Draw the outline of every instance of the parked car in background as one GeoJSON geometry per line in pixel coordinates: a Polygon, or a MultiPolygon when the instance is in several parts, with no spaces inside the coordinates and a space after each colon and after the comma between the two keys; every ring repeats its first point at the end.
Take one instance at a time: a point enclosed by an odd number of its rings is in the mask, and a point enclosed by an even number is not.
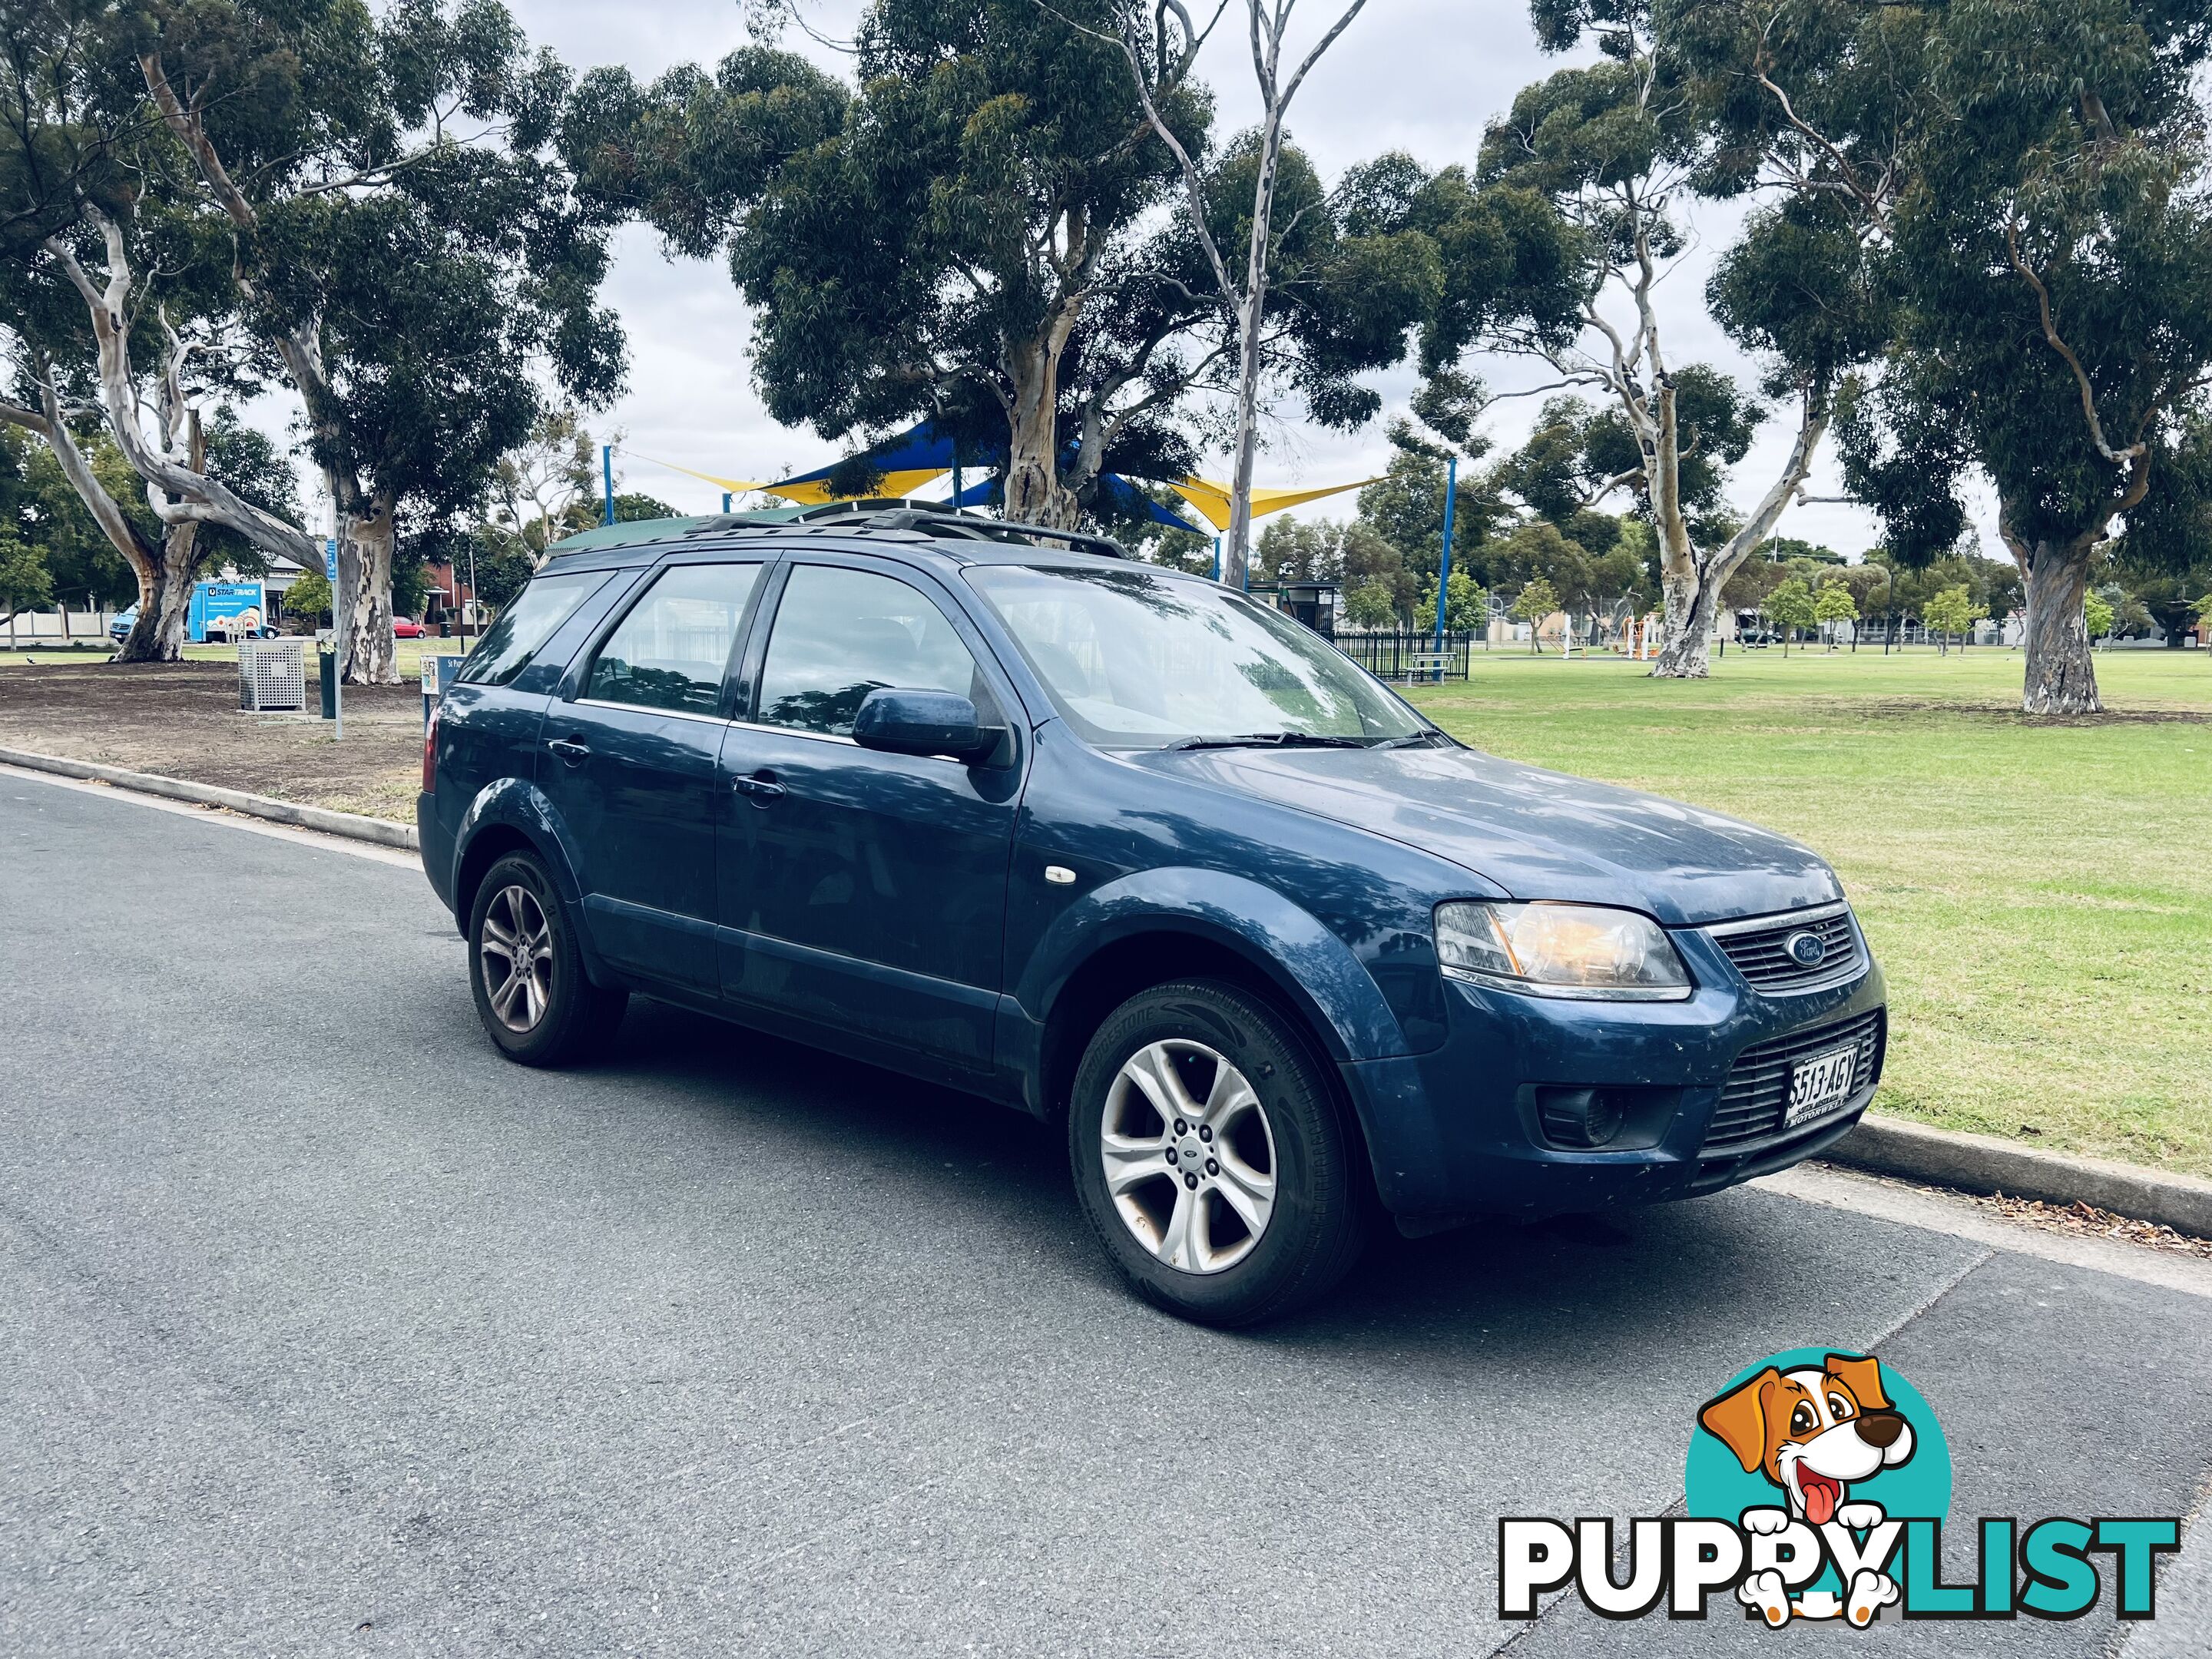
{"type": "Polygon", "coordinates": [[[1463,746],[1304,627],[1213,582],[1128,561],[1113,543],[935,512],[849,510],[779,526],[734,518],[595,531],[554,554],[471,654],[427,731],[417,821],[425,873],[465,933],[471,993],[490,1041],[520,1064],[566,1064],[610,1036],[634,990],[998,1100],[1062,1126],[1080,1202],[1109,1256],[1139,1295],[1188,1318],[1232,1326],[1279,1316],[1322,1294],[1350,1267],[1376,1206],[1415,1236],[1490,1215],[1528,1218],[1703,1194],[1812,1157],[1849,1131],[1873,1097],[1886,1048],[1885,984],[1832,869],[1792,840],[1711,812],[1497,758],[1463,746]]]}
{"type": "Polygon", "coordinates": [[[403,616],[394,617],[393,627],[395,637],[400,639],[418,639],[424,636],[424,629],[422,624],[413,619],[403,616]]]}
{"type": "Polygon", "coordinates": [[[134,603],[111,619],[108,630],[112,639],[119,645],[126,641],[136,623],[139,611],[138,605],[134,603]]]}

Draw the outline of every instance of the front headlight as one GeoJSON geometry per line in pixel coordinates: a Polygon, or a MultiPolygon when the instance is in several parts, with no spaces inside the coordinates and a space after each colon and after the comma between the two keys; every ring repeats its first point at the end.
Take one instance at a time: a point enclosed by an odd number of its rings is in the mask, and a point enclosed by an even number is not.
{"type": "Polygon", "coordinates": [[[1688,998],[1692,989],[1687,972],[1664,931],[1648,917],[1632,911],[1577,904],[1455,902],[1438,906],[1434,915],[1438,961],[1446,973],[1510,990],[1543,996],[1601,1000],[1674,1000],[1688,998]]]}

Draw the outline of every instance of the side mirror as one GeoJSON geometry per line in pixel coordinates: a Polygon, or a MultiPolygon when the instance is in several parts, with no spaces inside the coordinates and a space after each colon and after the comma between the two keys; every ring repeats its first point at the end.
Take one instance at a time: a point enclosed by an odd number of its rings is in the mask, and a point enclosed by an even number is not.
{"type": "Polygon", "coordinates": [[[943,691],[880,688],[868,693],[857,712],[852,737],[860,746],[881,751],[927,757],[950,757],[971,763],[980,763],[997,749],[1002,735],[999,729],[982,726],[973,702],[965,696],[943,691]]]}

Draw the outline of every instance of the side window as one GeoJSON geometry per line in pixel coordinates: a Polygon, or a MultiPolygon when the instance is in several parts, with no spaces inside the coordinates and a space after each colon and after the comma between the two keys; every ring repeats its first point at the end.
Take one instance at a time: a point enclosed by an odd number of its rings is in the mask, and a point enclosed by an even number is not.
{"type": "Polygon", "coordinates": [[[600,647],[591,665],[582,695],[590,700],[693,714],[715,714],[745,605],[762,568],[757,564],[675,565],[660,574],[600,647]]]}
{"type": "Polygon", "coordinates": [[[850,735],[860,702],[874,689],[931,690],[954,692],[975,701],[987,722],[994,717],[987,681],[953,627],[931,599],[904,581],[862,570],[800,564],[792,569],[777,611],[763,671],[758,718],[761,723],[838,736],[850,735]]]}
{"type": "Polygon", "coordinates": [[[459,678],[466,684],[503,685],[512,682],[562,623],[608,580],[609,573],[601,571],[537,577],[501,611],[489,631],[471,652],[459,678]]]}

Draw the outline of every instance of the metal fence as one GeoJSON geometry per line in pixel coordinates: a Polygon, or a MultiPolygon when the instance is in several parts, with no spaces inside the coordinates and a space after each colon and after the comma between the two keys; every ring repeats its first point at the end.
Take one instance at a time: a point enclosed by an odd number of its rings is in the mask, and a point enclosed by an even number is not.
{"type": "MultiPolygon", "coordinates": [[[[1383,679],[1434,679],[1440,650],[1435,635],[1409,630],[1336,633],[1332,642],[1362,667],[1383,679]]],[[[1462,681],[1468,678],[1471,653],[1476,635],[1463,633],[1446,635],[1442,647],[1443,678],[1462,681]]]]}

